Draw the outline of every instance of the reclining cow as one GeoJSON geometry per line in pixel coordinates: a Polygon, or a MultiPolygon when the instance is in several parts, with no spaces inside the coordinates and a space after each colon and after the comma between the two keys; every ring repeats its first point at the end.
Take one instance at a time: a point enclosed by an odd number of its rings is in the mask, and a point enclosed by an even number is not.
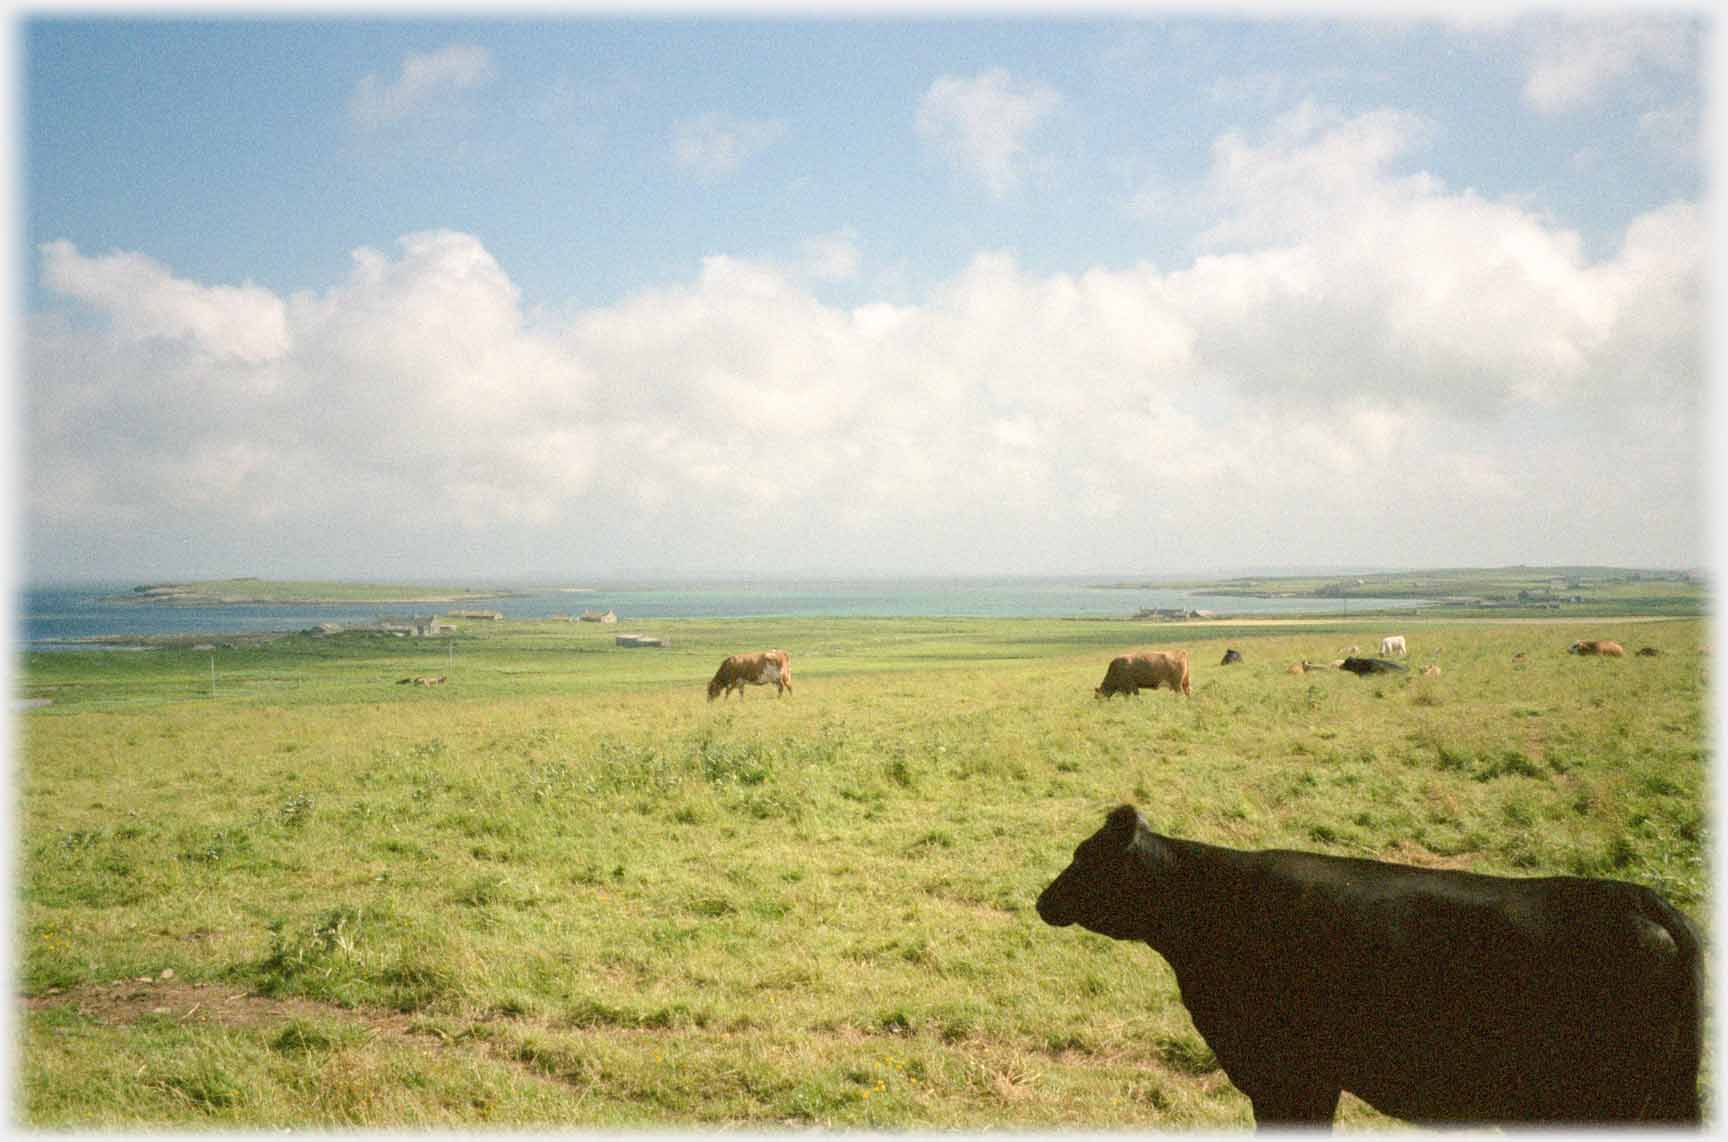
{"type": "Polygon", "coordinates": [[[719,697],[723,700],[726,695],[736,690],[742,702],[744,685],[776,685],[778,698],[793,688],[787,652],[775,649],[761,652],[731,655],[723,661],[707,687],[707,695],[709,702],[719,697]]]}
{"type": "Polygon", "coordinates": [[[1143,941],[1170,962],[1189,1014],[1231,1081],[1251,1099],[1256,1125],[1330,1125],[1342,1090],[1395,1117],[1423,1123],[1699,1123],[1701,952],[1688,920],[1651,890],[1630,883],[1570,877],[1506,878],[1291,851],[1238,851],[1155,834],[1132,806],[1124,805],[1075,850],[1072,862],[1037,898],[1039,916],[1053,926],[1079,925],[1113,939],[1143,941]]]}
{"type": "Polygon", "coordinates": [[[1130,697],[1137,696],[1141,689],[1155,689],[1162,685],[1186,695],[1191,695],[1189,660],[1187,649],[1170,651],[1144,651],[1116,656],[1110,663],[1103,681],[1095,689],[1095,698],[1109,699],[1119,692],[1130,697]]]}
{"type": "Polygon", "coordinates": [[[1367,658],[1348,656],[1339,665],[1340,669],[1362,676],[1378,673],[1388,673],[1407,672],[1407,666],[1382,658],[1367,658]]]}
{"type": "Polygon", "coordinates": [[[1569,648],[1569,653],[1581,655],[1595,655],[1615,657],[1623,656],[1624,650],[1620,643],[1610,640],[1581,640],[1573,643],[1569,648]]]}

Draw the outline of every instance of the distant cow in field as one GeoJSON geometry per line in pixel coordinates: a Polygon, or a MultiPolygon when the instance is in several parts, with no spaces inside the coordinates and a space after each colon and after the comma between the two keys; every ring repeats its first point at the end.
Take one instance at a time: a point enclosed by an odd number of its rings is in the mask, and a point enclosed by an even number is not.
{"type": "Polygon", "coordinates": [[[1352,656],[1346,658],[1340,665],[1340,669],[1364,676],[1369,674],[1405,672],[1408,668],[1402,664],[1381,658],[1363,658],[1352,656]]]}
{"type": "Polygon", "coordinates": [[[1386,637],[1381,640],[1379,653],[1383,658],[1394,654],[1401,655],[1407,655],[1405,637],[1400,635],[1386,637]]]}
{"type": "Polygon", "coordinates": [[[1233,648],[1228,648],[1222,658],[1221,665],[1225,666],[1243,662],[1243,655],[1237,650],[1233,648]]]}
{"type": "Polygon", "coordinates": [[[1620,644],[1611,640],[1581,640],[1573,643],[1569,648],[1569,653],[1583,655],[1595,655],[1615,657],[1622,657],[1625,651],[1620,644]]]}
{"type": "Polygon", "coordinates": [[[1436,664],[1429,664],[1422,667],[1420,672],[1422,676],[1435,677],[1440,676],[1442,672],[1440,667],[1436,664]]]}
{"type": "Polygon", "coordinates": [[[745,685],[776,685],[778,698],[793,689],[788,654],[782,650],[774,649],[761,652],[732,655],[723,661],[707,687],[708,700],[721,699],[734,690],[738,692],[741,702],[745,685]]]}
{"type": "Polygon", "coordinates": [[[1654,647],[1646,646],[1641,648],[1637,651],[1637,655],[1641,657],[1655,657],[1661,654],[1660,650],[1654,647]]]}
{"type": "Polygon", "coordinates": [[[1639,1122],[1699,1126],[1702,954],[1690,922],[1653,891],[1630,883],[1570,877],[1508,878],[1293,851],[1240,851],[1159,835],[1127,804],[1075,850],[1072,862],[1038,897],[1037,913],[1050,926],[1078,925],[1113,939],[1145,942],[1169,962],[1191,1018],[1232,1083],[1251,1099],[1256,1126],[1330,1125],[1343,1090],[1389,1115],[1419,1123],[1577,1125],[1639,1122]]]}
{"type": "Polygon", "coordinates": [[[446,676],[421,676],[400,679],[397,684],[410,684],[424,686],[432,686],[445,684],[446,676]]]}
{"type": "Polygon", "coordinates": [[[1187,649],[1170,651],[1145,651],[1119,655],[1110,662],[1104,679],[1095,689],[1095,698],[1109,699],[1119,692],[1132,698],[1142,689],[1156,689],[1161,685],[1186,696],[1191,694],[1189,659],[1187,649]]]}
{"type": "Polygon", "coordinates": [[[1299,662],[1291,665],[1286,672],[1293,675],[1303,674],[1316,668],[1313,664],[1307,660],[1303,660],[1299,662]]]}
{"type": "Polygon", "coordinates": [[[1358,654],[1359,652],[1359,645],[1352,645],[1340,649],[1339,653],[1347,657],[1358,654]]]}

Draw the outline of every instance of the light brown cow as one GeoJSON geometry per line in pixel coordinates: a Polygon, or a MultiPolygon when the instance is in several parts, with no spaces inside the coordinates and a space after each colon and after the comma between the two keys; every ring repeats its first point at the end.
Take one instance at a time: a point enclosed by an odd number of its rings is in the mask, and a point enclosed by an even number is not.
{"type": "Polygon", "coordinates": [[[1189,657],[1186,648],[1170,651],[1142,651],[1117,656],[1109,664],[1104,680],[1095,690],[1095,697],[1107,699],[1119,693],[1135,697],[1141,689],[1156,689],[1161,685],[1191,696],[1189,657]]]}
{"type": "Polygon", "coordinates": [[[1441,675],[1441,669],[1438,665],[1430,664],[1423,667],[1420,672],[1423,676],[1436,677],[1441,675]]]}
{"type": "Polygon", "coordinates": [[[1314,664],[1307,660],[1303,660],[1295,664],[1293,664],[1287,669],[1287,673],[1294,675],[1302,674],[1318,668],[1314,664]]]}
{"type": "Polygon", "coordinates": [[[1581,640],[1573,643],[1569,649],[1569,653],[1584,655],[1598,655],[1616,657],[1624,656],[1624,649],[1620,644],[1611,640],[1581,640]]]}
{"type": "Polygon", "coordinates": [[[724,660],[708,685],[707,694],[710,701],[736,690],[742,702],[744,685],[776,685],[778,698],[792,690],[792,680],[787,652],[777,649],[729,656],[724,660]]]}
{"type": "Polygon", "coordinates": [[[446,680],[446,676],[421,676],[400,679],[397,684],[409,684],[426,686],[443,685],[446,680]]]}

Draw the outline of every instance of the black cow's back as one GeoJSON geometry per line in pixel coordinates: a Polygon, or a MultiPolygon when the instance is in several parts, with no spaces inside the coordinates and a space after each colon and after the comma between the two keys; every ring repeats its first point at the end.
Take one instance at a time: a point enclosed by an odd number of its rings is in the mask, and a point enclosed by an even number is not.
{"type": "Polygon", "coordinates": [[[1696,1026],[1697,938],[1678,913],[1639,885],[1574,878],[1507,879],[1303,853],[1242,854],[1244,866],[1218,878],[1208,893],[1235,933],[1214,922],[1205,949],[1191,946],[1170,957],[1195,1022],[1220,1056],[1247,1054],[1247,1070],[1269,1067],[1351,1092],[1387,1114],[1422,1122],[1635,1120],[1651,1087],[1644,1074],[1674,1052],[1695,1054],[1678,1029],[1696,1026]],[[1283,1028],[1282,1050],[1269,1050],[1260,1033],[1269,1017],[1283,1028]],[[1604,1018],[1604,1012],[1635,1012],[1635,1017],[1604,1018]]]}

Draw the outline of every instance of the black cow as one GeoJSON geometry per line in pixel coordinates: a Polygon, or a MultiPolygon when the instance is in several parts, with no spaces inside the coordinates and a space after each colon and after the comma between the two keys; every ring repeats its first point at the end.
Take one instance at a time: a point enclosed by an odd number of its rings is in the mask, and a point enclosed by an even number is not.
{"type": "Polygon", "coordinates": [[[1225,666],[1242,662],[1243,658],[1242,654],[1237,650],[1229,647],[1226,651],[1220,664],[1225,666]]]}
{"type": "Polygon", "coordinates": [[[1144,941],[1170,962],[1190,1016],[1232,1082],[1250,1098],[1257,1126],[1329,1124],[1344,1090],[1391,1116],[1424,1123],[1564,1124],[1634,1122],[1699,1124],[1701,960],[1699,941],[1687,920],[1655,893],[1630,883],[1568,877],[1506,878],[1291,851],[1239,851],[1154,834],[1132,806],[1124,805],[1075,850],[1073,861],[1037,899],[1038,915],[1054,927],[1075,924],[1116,939],[1144,941]]]}
{"type": "Polygon", "coordinates": [[[1363,676],[1376,673],[1391,673],[1408,671],[1406,665],[1385,659],[1348,656],[1339,664],[1339,668],[1363,676]]]}

